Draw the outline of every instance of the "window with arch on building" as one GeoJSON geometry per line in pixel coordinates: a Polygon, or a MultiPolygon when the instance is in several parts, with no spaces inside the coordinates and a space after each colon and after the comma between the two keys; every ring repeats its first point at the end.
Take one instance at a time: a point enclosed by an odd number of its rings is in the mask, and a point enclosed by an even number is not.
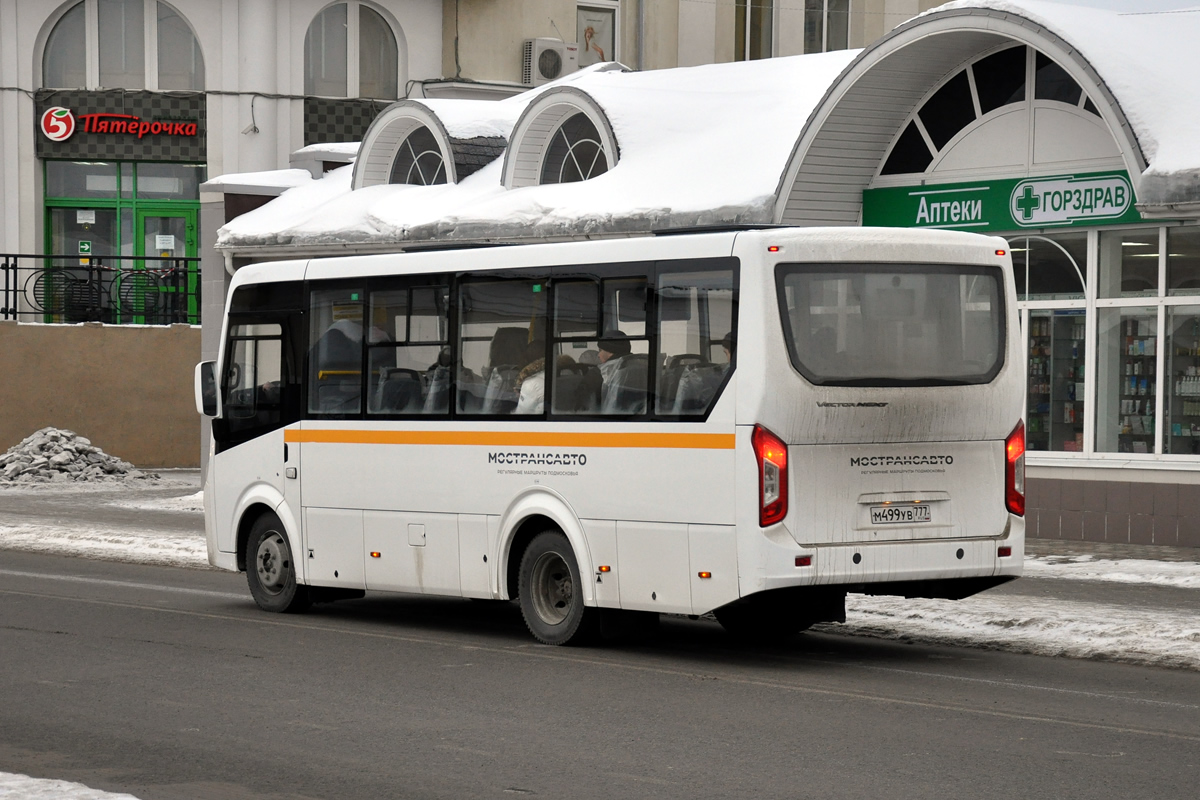
{"type": "Polygon", "coordinates": [[[357,97],[395,100],[398,95],[398,69],[399,53],[396,35],[381,13],[366,3],[353,1],[328,5],[313,20],[306,32],[304,54],[304,94],[331,97],[357,97]]]}
{"type": "Polygon", "coordinates": [[[401,144],[392,164],[389,180],[390,184],[429,185],[444,184],[448,182],[447,171],[441,150],[432,132],[426,126],[420,126],[406,137],[401,144]]]}
{"type": "Polygon", "coordinates": [[[844,50],[849,47],[849,28],[850,0],[804,0],[804,53],[817,53],[844,50]]]}
{"type": "Polygon", "coordinates": [[[926,172],[962,131],[996,112],[1018,104],[1063,104],[1099,118],[1099,109],[1064,68],[1042,53],[1019,44],[985,55],[947,79],[928,97],[904,127],[894,143],[880,173],[885,176],[926,172]]]}
{"type": "Polygon", "coordinates": [[[735,0],[735,29],[734,54],[737,61],[762,59],[771,57],[773,53],[774,9],[774,0],[735,0]]]}
{"type": "Polygon", "coordinates": [[[41,87],[46,88],[106,88],[201,91],[205,88],[204,59],[197,39],[188,22],[171,6],[157,0],[82,0],[67,8],[49,33],[43,54],[41,87]]]}
{"type": "Polygon", "coordinates": [[[541,184],[567,183],[586,180],[607,173],[609,165],[599,132],[592,120],[584,113],[580,112],[568,117],[554,134],[546,151],[541,170],[541,184]]]}

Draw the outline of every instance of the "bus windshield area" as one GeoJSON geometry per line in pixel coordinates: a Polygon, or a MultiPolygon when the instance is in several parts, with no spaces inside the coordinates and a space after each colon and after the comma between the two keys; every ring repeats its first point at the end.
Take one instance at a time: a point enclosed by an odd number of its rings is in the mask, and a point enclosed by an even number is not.
{"type": "Polygon", "coordinates": [[[999,268],[949,265],[871,264],[780,264],[776,274],[779,303],[792,365],[809,381],[817,385],[852,386],[926,386],[990,383],[1004,364],[1005,315],[1002,273],[999,268]]]}

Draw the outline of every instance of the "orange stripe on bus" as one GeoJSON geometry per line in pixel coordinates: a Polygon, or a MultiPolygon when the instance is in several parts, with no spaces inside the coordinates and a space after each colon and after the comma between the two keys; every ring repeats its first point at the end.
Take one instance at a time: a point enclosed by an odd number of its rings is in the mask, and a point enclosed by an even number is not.
{"type": "Polygon", "coordinates": [[[667,433],[557,433],[477,431],[391,431],[316,429],[290,429],[285,431],[285,442],[303,443],[430,445],[456,445],[575,448],[588,447],[688,449],[735,449],[735,434],[667,433]]]}

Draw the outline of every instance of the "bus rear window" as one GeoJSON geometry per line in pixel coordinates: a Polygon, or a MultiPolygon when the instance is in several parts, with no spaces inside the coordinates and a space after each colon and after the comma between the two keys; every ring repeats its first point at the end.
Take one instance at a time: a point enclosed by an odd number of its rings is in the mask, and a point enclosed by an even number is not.
{"type": "Polygon", "coordinates": [[[780,264],[776,269],[777,289],[786,340],[793,366],[813,384],[841,386],[959,385],[989,383],[1003,366],[1005,333],[1004,295],[1001,269],[992,267],[872,263],[868,264],[780,264]]]}

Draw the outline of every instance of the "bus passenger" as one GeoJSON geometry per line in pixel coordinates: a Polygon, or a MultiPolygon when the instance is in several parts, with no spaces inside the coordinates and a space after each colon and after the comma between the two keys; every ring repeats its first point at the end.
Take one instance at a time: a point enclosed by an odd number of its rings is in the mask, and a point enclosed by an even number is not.
{"type": "Polygon", "coordinates": [[[627,335],[618,329],[610,329],[604,333],[598,344],[598,358],[600,371],[605,383],[609,382],[619,366],[620,360],[631,353],[631,346],[627,335]]]}

